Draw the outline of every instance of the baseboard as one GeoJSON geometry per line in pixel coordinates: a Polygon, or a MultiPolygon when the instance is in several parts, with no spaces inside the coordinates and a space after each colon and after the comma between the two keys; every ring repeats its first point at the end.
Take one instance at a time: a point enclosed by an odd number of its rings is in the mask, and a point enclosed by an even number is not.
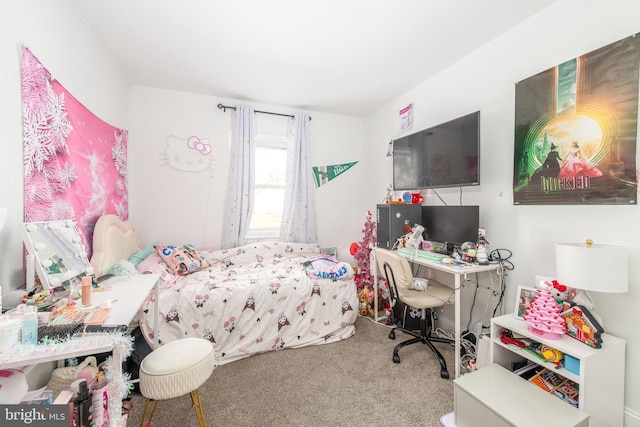
{"type": "Polygon", "coordinates": [[[629,409],[625,409],[624,414],[624,424],[622,424],[626,427],[640,427],[640,413],[633,411],[629,409]]]}

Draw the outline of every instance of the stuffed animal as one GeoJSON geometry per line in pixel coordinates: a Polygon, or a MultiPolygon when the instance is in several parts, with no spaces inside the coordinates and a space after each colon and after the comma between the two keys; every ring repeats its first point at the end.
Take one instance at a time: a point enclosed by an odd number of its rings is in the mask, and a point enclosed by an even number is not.
{"type": "Polygon", "coordinates": [[[550,291],[554,297],[556,301],[567,301],[569,298],[571,289],[566,286],[567,285],[560,284],[557,280],[553,279],[554,280],[540,280],[536,285],[536,289],[545,289],[550,291]]]}
{"type": "Polygon", "coordinates": [[[368,313],[370,317],[375,318],[376,313],[376,309],[374,306],[374,295],[373,291],[369,291],[367,295],[367,307],[368,313]]]}
{"type": "Polygon", "coordinates": [[[363,316],[367,315],[368,311],[367,306],[367,295],[369,292],[369,288],[365,287],[359,292],[358,296],[359,304],[359,313],[362,317],[363,316]]]}
{"type": "Polygon", "coordinates": [[[363,316],[370,315],[368,316],[374,317],[375,313],[373,305],[374,301],[374,294],[369,288],[365,286],[360,292],[358,296],[359,304],[359,314],[363,316]]]}

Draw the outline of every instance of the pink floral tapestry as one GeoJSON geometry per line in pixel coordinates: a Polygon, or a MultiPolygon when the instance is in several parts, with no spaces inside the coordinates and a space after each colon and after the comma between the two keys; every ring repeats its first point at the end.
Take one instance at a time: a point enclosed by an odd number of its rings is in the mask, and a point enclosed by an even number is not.
{"type": "Polygon", "coordinates": [[[23,153],[24,169],[24,222],[74,219],[84,240],[86,252],[91,256],[93,229],[98,218],[105,214],[115,214],[125,221],[128,216],[127,166],[127,131],[109,125],[96,116],[69,93],[25,46],[22,59],[22,90],[24,149],[23,153]]]}

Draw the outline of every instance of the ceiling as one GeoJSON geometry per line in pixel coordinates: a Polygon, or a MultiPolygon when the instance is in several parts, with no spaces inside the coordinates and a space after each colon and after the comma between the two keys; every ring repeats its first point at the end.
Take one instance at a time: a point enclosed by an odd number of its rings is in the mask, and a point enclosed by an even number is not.
{"type": "Polygon", "coordinates": [[[70,0],[101,41],[130,84],[141,85],[260,103],[279,104],[295,108],[351,116],[364,117],[557,0],[394,0],[98,0],[70,0]]]}

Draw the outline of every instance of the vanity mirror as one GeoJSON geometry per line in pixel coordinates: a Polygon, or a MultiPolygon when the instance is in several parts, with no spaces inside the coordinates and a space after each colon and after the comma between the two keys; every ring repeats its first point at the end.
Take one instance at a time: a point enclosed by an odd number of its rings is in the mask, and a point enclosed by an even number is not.
{"type": "Polygon", "coordinates": [[[88,260],[86,251],[82,244],[81,239],[74,221],[70,220],[62,220],[59,221],[24,223],[24,241],[28,251],[27,260],[27,290],[32,290],[36,272],[45,290],[57,287],[71,281],[80,281],[82,276],[93,273],[93,269],[88,260]]]}

